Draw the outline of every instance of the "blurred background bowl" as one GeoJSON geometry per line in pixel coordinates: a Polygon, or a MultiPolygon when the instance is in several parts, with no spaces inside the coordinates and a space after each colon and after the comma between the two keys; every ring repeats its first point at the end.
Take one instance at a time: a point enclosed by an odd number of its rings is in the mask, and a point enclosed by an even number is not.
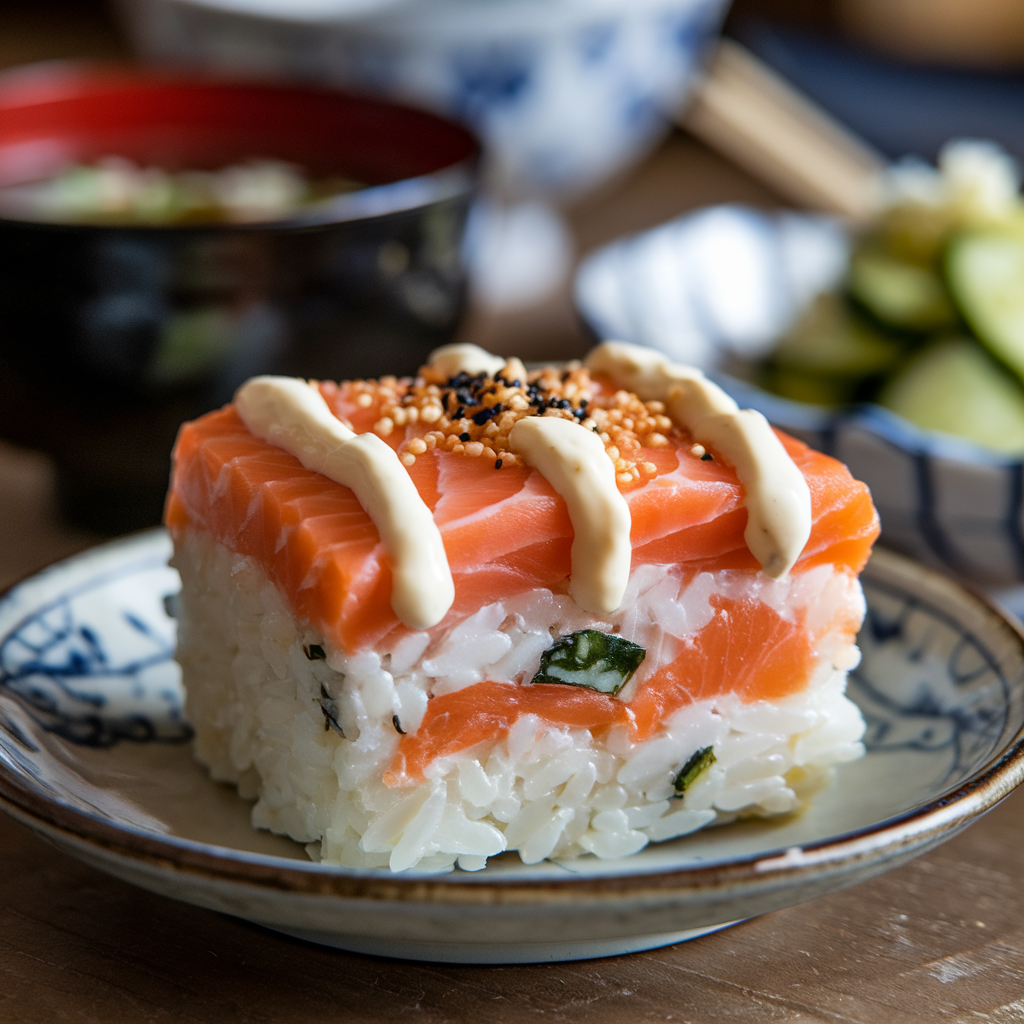
{"type": "Polygon", "coordinates": [[[593,191],[641,159],[663,138],[696,79],[706,49],[719,32],[729,0],[465,0],[123,0],[119,5],[138,52],[145,58],[197,68],[250,73],[329,84],[425,106],[470,125],[486,144],[488,193],[495,204],[482,208],[470,255],[477,297],[497,309],[538,302],[566,279],[572,260],[572,242],[556,206],[593,191]]]}
{"type": "Polygon", "coordinates": [[[377,9],[353,9],[351,3],[293,3],[289,0],[126,0],[120,5],[139,51],[147,57],[221,71],[237,71],[326,83],[427,106],[472,125],[488,147],[493,181],[503,195],[551,198],[577,195],[596,187],[643,155],[664,134],[693,80],[704,48],[717,34],[728,0],[502,0],[425,0],[377,4],[377,9]]]}
{"type": "Polygon", "coordinates": [[[373,99],[313,89],[188,78],[52,64],[0,77],[0,185],[44,178],[70,163],[114,155],[166,169],[213,170],[259,157],[298,164],[309,176],[343,174],[368,186],[282,220],[245,224],[214,223],[173,226],[115,226],[0,219],[0,431],[9,439],[50,452],[56,460],[61,504],[70,521],[109,533],[159,522],[174,435],[180,422],[229,400],[236,386],[254,373],[275,372],[330,379],[415,371],[432,348],[452,338],[463,310],[466,282],[459,251],[477,176],[479,146],[467,130],[427,113],[373,99]]]}
{"type": "Polygon", "coordinates": [[[785,400],[739,378],[744,363],[767,353],[817,294],[837,284],[845,273],[849,248],[847,231],[833,218],[786,212],[773,214],[741,206],[717,206],[694,213],[596,250],[580,266],[575,282],[576,307],[595,339],[613,338],[657,348],[675,359],[701,365],[744,406],[760,410],[772,423],[846,463],[854,476],[868,483],[881,519],[883,543],[983,586],[999,588],[1024,585],[1024,463],[951,436],[920,429],[885,408],[872,404],[831,409],[785,400]]]}

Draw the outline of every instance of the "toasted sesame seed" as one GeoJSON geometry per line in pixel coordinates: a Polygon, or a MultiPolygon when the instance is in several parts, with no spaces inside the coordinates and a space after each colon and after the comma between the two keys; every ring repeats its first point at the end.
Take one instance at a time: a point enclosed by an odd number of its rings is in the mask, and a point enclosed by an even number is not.
{"type": "Polygon", "coordinates": [[[497,376],[459,374],[449,379],[427,365],[416,379],[383,378],[379,381],[354,381],[340,386],[349,389],[349,401],[361,408],[378,410],[373,429],[382,438],[398,433],[403,440],[397,451],[404,464],[412,466],[417,458],[433,448],[465,457],[487,458],[500,470],[524,464],[509,448],[509,434],[523,416],[538,415],[575,421],[600,437],[620,485],[625,486],[657,475],[657,465],[643,460],[642,448],[686,444],[686,437],[664,414],[664,404],[642,401],[626,390],[608,391],[606,382],[594,381],[580,364],[574,363],[561,370],[551,367],[512,379],[505,371],[497,376]]]}
{"type": "Polygon", "coordinates": [[[700,458],[705,454],[706,450],[703,445],[699,444],[694,444],[690,449],[690,453],[696,457],[700,458]]]}

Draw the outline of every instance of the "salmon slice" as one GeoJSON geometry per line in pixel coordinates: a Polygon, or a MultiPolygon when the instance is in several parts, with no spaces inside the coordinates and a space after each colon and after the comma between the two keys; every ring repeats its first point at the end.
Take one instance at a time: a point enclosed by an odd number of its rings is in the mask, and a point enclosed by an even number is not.
{"type": "Polygon", "coordinates": [[[387,785],[396,785],[422,778],[425,767],[438,757],[455,754],[477,744],[495,740],[503,735],[524,715],[533,714],[551,723],[571,728],[595,730],[630,721],[631,714],[626,704],[611,696],[583,688],[553,684],[521,685],[486,681],[430,700],[424,719],[416,732],[402,738],[394,760],[384,779],[387,785]]]}
{"type": "MultiPolygon", "coordinates": [[[[390,567],[374,526],[349,489],[302,467],[294,457],[252,436],[231,405],[182,427],[165,519],[173,536],[191,527],[205,531],[232,550],[257,558],[299,615],[337,646],[350,652],[375,646],[402,627],[390,607],[390,567]]],[[[471,609],[542,585],[565,593],[570,570],[571,524],[563,501],[538,472],[515,466],[496,470],[487,460],[429,449],[410,469],[411,476],[438,523],[455,580],[455,605],[437,629],[445,630],[471,609]]],[[[632,518],[633,564],[678,564],[694,572],[759,568],[743,539],[746,520],[742,490],[731,468],[718,461],[701,461],[683,447],[643,450],[643,457],[657,465],[657,474],[639,486],[625,488],[632,518]]],[[[810,484],[814,527],[795,573],[825,562],[857,574],[865,563],[879,526],[866,486],[854,480],[843,465],[793,439],[779,435],[810,484]]],[[[352,425],[365,426],[354,413],[352,425]]]]}
{"type": "MultiPolygon", "coordinates": [[[[423,722],[415,734],[403,736],[385,780],[391,786],[422,780],[424,769],[438,757],[453,755],[480,743],[501,739],[521,716],[531,713],[558,727],[595,730],[614,725],[628,726],[632,741],[648,740],[674,712],[691,703],[731,693],[745,700],[778,700],[804,689],[818,662],[813,640],[800,617],[789,622],[767,605],[750,599],[733,600],[714,594],[715,615],[672,660],[644,682],[630,703],[583,687],[485,682],[430,699],[423,722]]],[[[840,620],[849,613],[842,608],[836,618],[840,620]]]]}

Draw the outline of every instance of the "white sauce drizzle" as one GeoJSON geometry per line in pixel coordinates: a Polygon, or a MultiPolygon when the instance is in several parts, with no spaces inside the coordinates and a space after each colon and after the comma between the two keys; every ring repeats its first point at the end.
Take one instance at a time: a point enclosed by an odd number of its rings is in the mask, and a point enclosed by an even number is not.
{"type": "Polygon", "coordinates": [[[460,373],[466,373],[472,376],[481,373],[494,376],[504,369],[507,361],[503,358],[495,356],[478,346],[468,343],[455,343],[438,348],[431,353],[427,363],[450,379],[460,373]]]}
{"type": "Polygon", "coordinates": [[[663,401],[671,419],[690,431],[696,441],[714,448],[732,465],[745,492],[748,521],[744,536],[747,545],[767,575],[778,579],[792,568],[810,537],[812,522],[811,501],[807,483],[764,417],[754,410],[741,410],[725,392],[694,368],[676,365],[654,350],[619,342],[604,342],[592,351],[585,362],[591,373],[608,375],[616,385],[634,392],[642,401],[663,401]]]}
{"type": "Polygon", "coordinates": [[[517,381],[526,383],[527,373],[525,366],[519,358],[513,357],[506,359],[493,355],[477,345],[469,343],[457,343],[438,348],[432,352],[428,358],[428,364],[449,379],[461,373],[473,376],[483,372],[492,377],[501,375],[508,382],[517,381]]]}
{"type": "Polygon", "coordinates": [[[595,614],[610,614],[621,604],[629,578],[632,550],[630,536],[631,518],[628,506],[616,483],[615,469],[599,437],[577,423],[558,417],[527,417],[516,422],[509,434],[509,444],[531,466],[538,470],[565,501],[574,531],[571,558],[570,594],[581,608],[595,614]]]}
{"type": "Polygon", "coordinates": [[[335,417],[316,386],[296,378],[265,376],[251,379],[235,393],[235,406],[246,427],[256,436],[294,455],[303,466],[351,489],[377,529],[392,566],[391,605],[400,621],[412,629],[425,630],[439,623],[454,602],[454,584],[440,532],[396,452],[373,433],[357,434],[335,417]]]}

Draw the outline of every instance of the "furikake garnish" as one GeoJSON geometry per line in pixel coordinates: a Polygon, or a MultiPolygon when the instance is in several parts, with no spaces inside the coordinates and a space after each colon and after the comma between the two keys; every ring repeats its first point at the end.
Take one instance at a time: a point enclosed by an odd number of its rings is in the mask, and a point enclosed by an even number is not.
{"type": "Polygon", "coordinates": [[[627,683],[645,658],[646,649],[621,637],[587,628],[560,639],[541,656],[540,669],[533,679],[532,683],[560,683],[586,687],[600,692],[614,695],[627,683]]]}
{"type": "Polygon", "coordinates": [[[326,654],[324,648],[318,644],[303,645],[303,651],[308,660],[326,660],[326,654]]]}
{"type": "Polygon", "coordinates": [[[674,782],[675,797],[682,797],[689,786],[707,769],[716,761],[712,745],[698,750],[689,758],[676,776],[674,782]]]}

